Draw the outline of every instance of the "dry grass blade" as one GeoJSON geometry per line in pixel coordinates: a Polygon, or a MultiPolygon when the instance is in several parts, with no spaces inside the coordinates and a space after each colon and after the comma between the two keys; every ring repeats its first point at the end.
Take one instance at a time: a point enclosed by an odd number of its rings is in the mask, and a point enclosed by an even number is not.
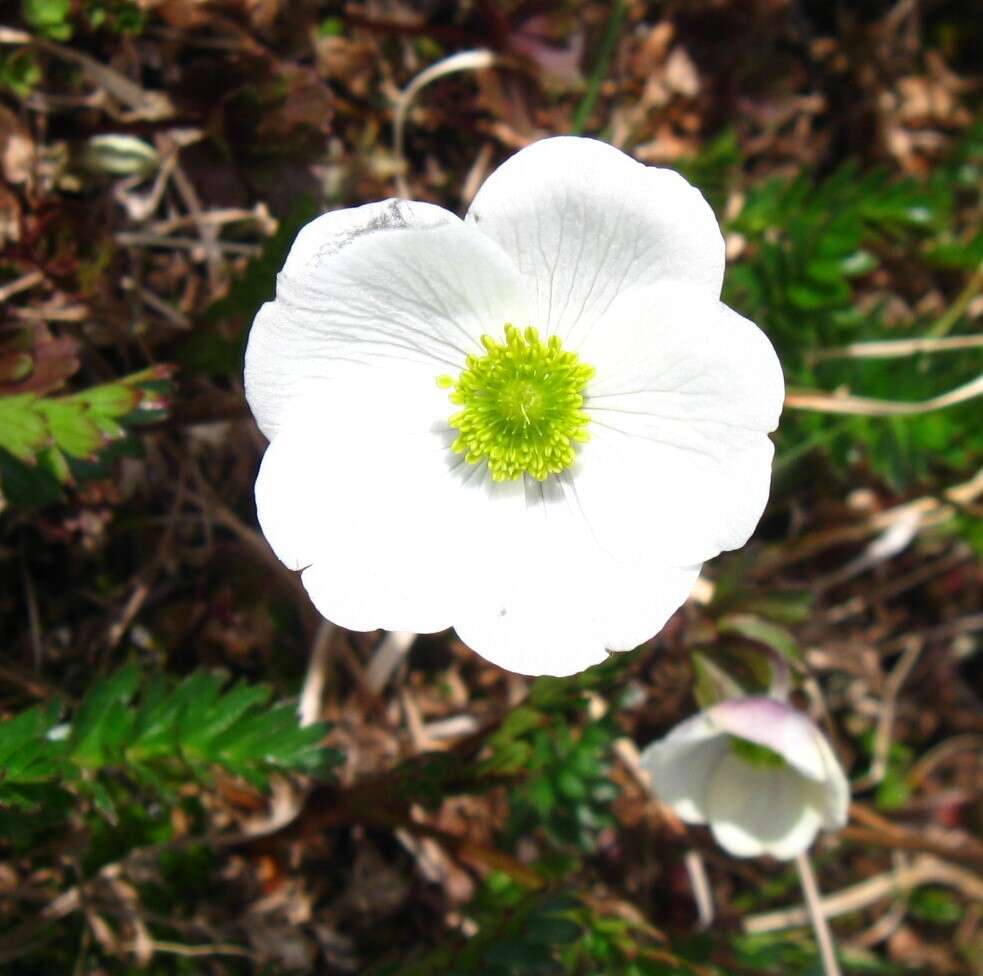
{"type": "Polygon", "coordinates": [[[458,72],[483,70],[494,66],[498,60],[497,56],[489,50],[480,49],[459,52],[432,65],[420,73],[400,92],[395,105],[393,124],[393,149],[396,168],[396,183],[398,196],[407,199],[410,195],[405,175],[405,130],[408,112],[415,97],[423,88],[439,79],[458,72]]]}
{"type": "Polygon", "coordinates": [[[808,362],[815,363],[838,359],[895,358],[902,358],[917,354],[953,352],[983,347],[983,335],[961,335],[950,337],[925,337],[909,339],[862,342],[820,350],[806,357],[808,362]]]}
{"type": "Polygon", "coordinates": [[[949,392],[927,400],[915,402],[892,401],[841,394],[831,394],[822,392],[790,389],[786,392],[785,403],[786,408],[843,414],[878,417],[916,415],[946,408],[968,401],[983,394],[983,374],[949,392]]]}

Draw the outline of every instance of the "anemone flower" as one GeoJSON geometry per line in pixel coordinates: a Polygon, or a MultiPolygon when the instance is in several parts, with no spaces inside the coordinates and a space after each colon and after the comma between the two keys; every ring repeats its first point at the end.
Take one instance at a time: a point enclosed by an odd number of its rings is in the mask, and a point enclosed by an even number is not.
{"type": "Polygon", "coordinates": [[[725,249],[714,215],[700,193],[673,171],[647,167],[599,141],[567,137],[543,140],[515,154],[485,181],[464,220],[432,204],[394,200],[326,213],[301,230],[278,277],[276,299],[260,308],[249,337],[245,375],[247,399],[261,430],[270,440],[255,487],[259,522],[277,556],[296,571],[321,614],[346,628],[433,632],[454,626],[463,642],[503,668],[526,674],[572,674],[651,638],[686,599],[705,559],[744,544],[760,517],[768,495],[775,428],[783,399],[783,378],[775,353],[760,329],[719,302],[725,249]]]}
{"type": "Polygon", "coordinates": [[[824,735],[806,716],[784,702],[768,697],[750,697],[723,701],[678,724],[666,737],[647,746],[640,760],[650,776],[655,794],[687,824],[708,824],[719,845],[738,858],[768,854],[785,861],[799,856],[811,845],[819,829],[834,830],[845,825],[850,793],[845,774],[824,735]]]}

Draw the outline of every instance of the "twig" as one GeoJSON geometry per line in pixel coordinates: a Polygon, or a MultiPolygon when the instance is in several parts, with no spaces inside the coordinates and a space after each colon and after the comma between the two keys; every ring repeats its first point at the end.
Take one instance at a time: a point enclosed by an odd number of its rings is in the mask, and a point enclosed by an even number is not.
{"type": "Polygon", "coordinates": [[[891,358],[901,358],[920,353],[934,353],[955,351],[983,347],[983,335],[962,335],[951,337],[926,337],[898,340],[869,341],[822,349],[810,354],[806,358],[811,363],[840,359],[891,358]]]}
{"type": "Polygon", "coordinates": [[[196,216],[192,214],[184,214],[154,222],[147,229],[151,232],[165,235],[188,226],[210,225],[223,226],[230,223],[255,222],[262,234],[269,236],[275,233],[279,222],[272,216],[264,203],[257,203],[253,209],[233,208],[219,208],[202,212],[196,216]]]}
{"type": "MultiPolygon", "coordinates": [[[[189,945],[168,941],[153,939],[150,946],[153,952],[160,952],[185,957],[196,958],[219,955],[246,958],[253,958],[253,954],[250,950],[234,944],[194,945],[189,945]]],[[[133,951],[136,947],[135,943],[123,945],[123,949],[133,951]]]]}
{"type": "Polygon", "coordinates": [[[323,694],[327,681],[332,639],[336,629],[335,625],[326,619],[321,621],[312,647],[306,675],[302,688],[298,705],[300,725],[306,727],[320,720],[323,694]]]}
{"type": "Polygon", "coordinates": [[[855,802],[850,805],[850,819],[866,825],[861,826],[851,823],[842,828],[839,834],[842,838],[860,843],[891,849],[923,852],[943,858],[953,858],[964,864],[983,865],[983,846],[968,835],[961,832],[941,837],[936,833],[908,829],[882,817],[868,807],[855,802]]]}
{"type": "Polygon", "coordinates": [[[813,592],[818,593],[839,585],[884,561],[890,559],[904,551],[916,536],[921,526],[922,513],[915,508],[906,511],[865,548],[862,553],[838,569],[815,580],[812,585],[813,592]]]}
{"type": "Polygon", "coordinates": [[[166,301],[130,277],[124,276],[120,282],[123,289],[133,291],[141,302],[177,327],[186,330],[191,330],[192,322],[181,312],[166,301]]]}
{"type": "Polygon", "coordinates": [[[851,792],[867,789],[881,782],[886,774],[896,711],[896,702],[902,686],[915,664],[924,646],[924,641],[914,637],[909,640],[908,645],[885,683],[874,741],[872,761],[868,772],[860,777],[851,784],[851,792]]]}
{"type": "Polygon", "coordinates": [[[942,741],[922,755],[913,765],[906,778],[906,784],[910,790],[915,790],[924,782],[933,770],[953,756],[965,751],[975,752],[978,762],[983,755],[983,735],[972,733],[965,733],[942,741]]]}
{"type": "Polygon", "coordinates": [[[168,96],[159,92],[148,92],[115,70],[82,52],[45,39],[31,37],[31,41],[43,50],[60,58],[76,63],[96,86],[108,92],[119,101],[131,109],[125,120],[158,121],[173,117],[175,113],[174,105],[168,96]]]}
{"type": "MultiPolygon", "coordinates": [[[[135,232],[119,232],[114,236],[117,242],[125,246],[142,246],[189,250],[203,249],[203,243],[200,239],[164,236],[155,234],[135,232]]],[[[261,246],[233,242],[217,241],[215,245],[218,250],[225,253],[253,257],[259,254],[262,250],[261,246]]]]}
{"type": "Polygon", "coordinates": [[[366,682],[373,694],[378,695],[383,689],[408,653],[417,636],[414,632],[388,632],[374,652],[366,672],[366,682]]]}
{"type": "Polygon", "coordinates": [[[825,976],[841,976],[832,935],[828,925],[814,871],[807,850],[796,856],[796,864],[808,914],[815,934],[821,957],[825,976]]]}
{"type": "Polygon", "coordinates": [[[42,272],[38,271],[33,271],[18,278],[13,281],[8,283],[0,288],[0,302],[4,302],[19,292],[27,290],[44,281],[44,276],[42,272]]]}
{"type": "Polygon", "coordinates": [[[866,595],[852,597],[837,605],[830,607],[823,615],[824,620],[833,624],[839,624],[863,612],[870,603],[889,600],[932,579],[942,575],[961,564],[976,559],[975,552],[967,545],[956,545],[952,551],[926,565],[920,565],[909,573],[902,576],[866,595]]]}
{"type": "Polygon", "coordinates": [[[463,207],[468,207],[487,175],[493,157],[494,147],[493,143],[485,141],[480,149],[462,183],[460,198],[463,207]]]}
{"type": "Polygon", "coordinates": [[[917,415],[953,406],[983,394],[983,374],[974,379],[942,395],[921,401],[911,402],[886,400],[862,397],[846,394],[840,395],[808,390],[790,390],[786,393],[785,404],[787,408],[842,414],[869,416],[894,416],[917,415]]]}
{"type": "MultiPolygon", "coordinates": [[[[848,943],[853,947],[862,949],[872,947],[888,939],[903,922],[907,913],[910,893],[906,891],[898,893],[894,901],[888,908],[885,913],[863,932],[852,937],[848,943]]],[[[895,871],[903,871],[908,863],[906,856],[903,852],[894,852],[894,865],[895,871]]]]}
{"type": "Polygon", "coordinates": [[[715,914],[712,889],[708,879],[702,855],[697,850],[691,850],[686,853],[684,860],[699,918],[699,929],[706,929],[712,924],[715,914]]]}
{"type": "Polygon", "coordinates": [[[107,631],[106,642],[109,649],[115,649],[139,612],[150,593],[150,586],[147,579],[141,579],[137,582],[122,609],[107,631]]]}
{"type": "Polygon", "coordinates": [[[760,579],[786,567],[816,555],[831,547],[862,540],[871,534],[882,531],[899,521],[909,519],[914,512],[920,516],[922,529],[937,526],[954,516],[956,506],[969,506],[983,491],[983,467],[970,479],[947,489],[942,493],[944,500],[931,496],[925,496],[873,514],[861,522],[819,531],[776,548],[764,557],[752,571],[754,577],[760,579]]]}
{"type": "Polygon", "coordinates": [[[157,136],[157,145],[162,154],[169,153],[176,160],[172,171],[172,181],[197,229],[205,256],[209,285],[213,294],[218,294],[222,287],[222,256],[219,246],[219,227],[212,223],[202,220],[203,210],[196,190],[178,161],[179,146],[166,133],[157,136]]]}
{"type": "Polygon", "coordinates": [[[395,179],[398,197],[406,198],[410,195],[404,172],[405,164],[404,150],[405,128],[408,111],[413,100],[419,91],[431,83],[450,74],[465,71],[476,71],[489,68],[498,63],[499,59],[492,51],[484,49],[478,49],[459,52],[433,64],[415,76],[407,86],[399,92],[395,106],[393,128],[393,149],[396,168],[395,179]]]}
{"type": "MultiPolygon", "coordinates": [[[[826,919],[859,911],[890,895],[908,891],[925,884],[941,884],[955,888],[974,900],[983,899],[983,881],[975,873],[923,853],[909,865],[865,880],[821,899],[822,914],[826,919]]],[[[803,925],[809,923],[809,914],[805,905],[750,916],[743,920],[743,929],[750,934],[759,934],[803,925]]]]}

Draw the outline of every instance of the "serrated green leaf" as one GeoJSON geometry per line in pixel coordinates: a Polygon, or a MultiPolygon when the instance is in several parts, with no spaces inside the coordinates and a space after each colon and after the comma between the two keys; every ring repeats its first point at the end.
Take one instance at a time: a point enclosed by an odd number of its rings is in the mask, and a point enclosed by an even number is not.
{"type": "Polygon", "coordinates": [[[111,383],[94,387],[67,399],[82,404],[91,412],[106,418],[118,418],[124,416],[138,407],[142,394],[132,385],[124,383],[111,383]]]}
{"type": "Polygon", "coordinates": [[[118,748],[133,731],[133,714],[127,707],[136,692],[140,676],[139,668],[130,664],[92,685],[73,723],[68,748],[71,756],[79,765],[97,767],[111,760],[114,747],[118,748]]]}
{"type": "Polygon", "coordinates": [[[49,440],[49,434],[46,422],[37,409],[38,398],[30,394],[0,397],[0,445],[21,461],[33,463],[35,455],[49,440]]]}
{"type": "Polygon", "coordinates": [[[63,399],[42,399],[37,401],[37,411],[44,419],[51,437],[57,447],[72,457],[83,458],[91,457],[101,447],[105,444],[105,440],[97,425],[87,415],[83,404],[63,399]]]}

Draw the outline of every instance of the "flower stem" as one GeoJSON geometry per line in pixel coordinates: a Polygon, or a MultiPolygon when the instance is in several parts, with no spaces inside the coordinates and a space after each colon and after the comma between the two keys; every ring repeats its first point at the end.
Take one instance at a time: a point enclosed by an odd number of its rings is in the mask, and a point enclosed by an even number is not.
{"type": "Polygon", "coordinates": [[[842,976],[837,958],[832,934],[824,914],[817,882],[807,850],[796,856],[796,865],[807,908],[820,952],[825,976],[842,976]]]}
{"type": "Polygon", "coordinates": [[[597,58],[587,84],[587,89],[575,113],[570,132],[571,135],[580,135],[586,126],[590,113],[593,109],[612,58],[626,10],[625,0],[615,0],[597,58]]]}

